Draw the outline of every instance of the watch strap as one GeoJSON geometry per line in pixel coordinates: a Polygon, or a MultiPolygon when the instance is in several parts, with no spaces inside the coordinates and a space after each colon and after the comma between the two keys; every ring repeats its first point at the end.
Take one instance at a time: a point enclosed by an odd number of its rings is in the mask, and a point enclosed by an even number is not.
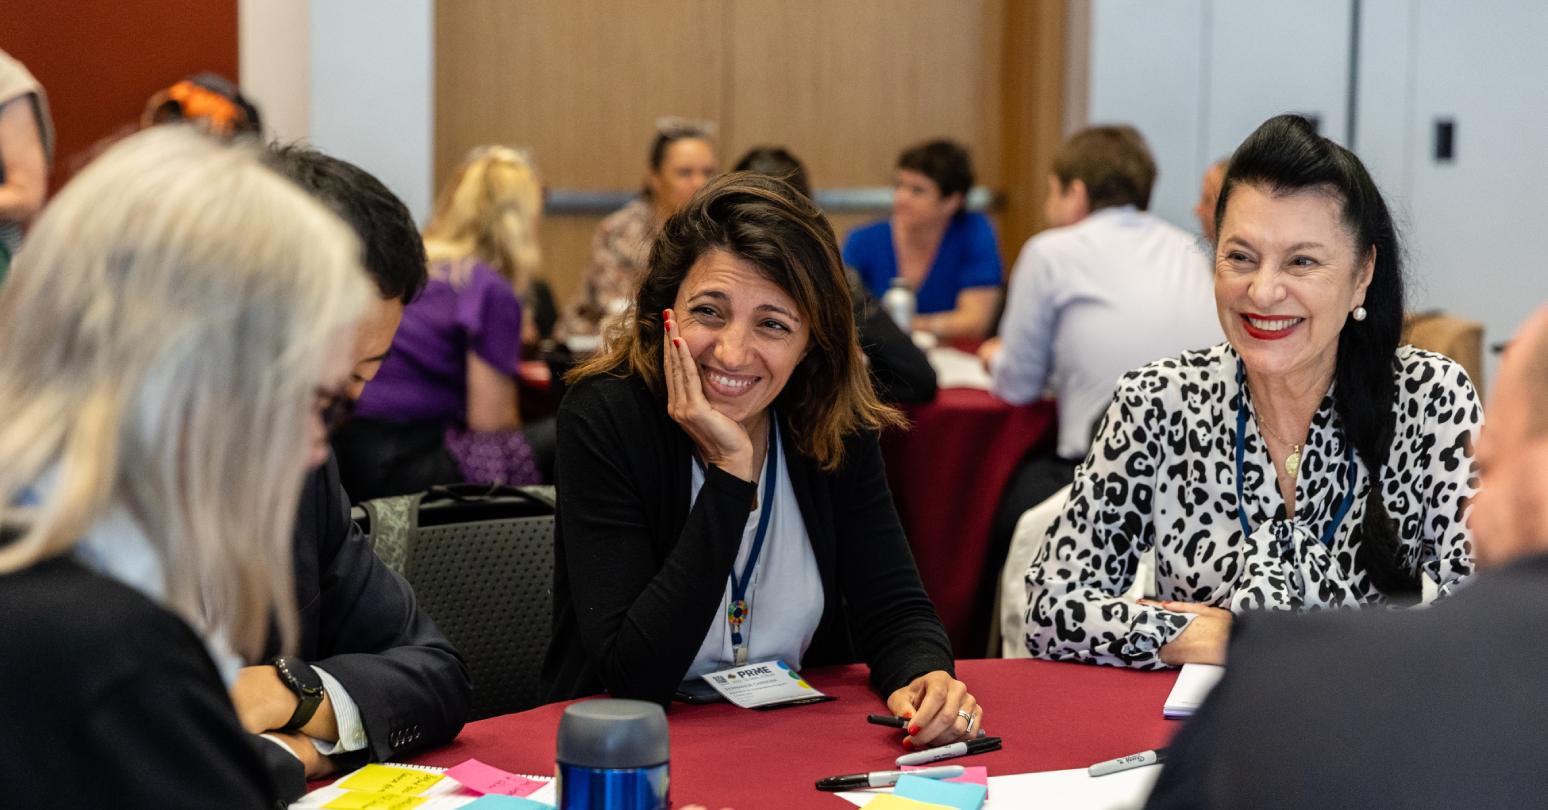
{"type": "Polygon", "coordinates": [[[325,695],[325,690],[320,676],[309,664],[298,658],[286,656],[275,657],[271,663],[278,672],[280,679],[298,698],[298,704],[290,719],[279,731],[288,732],[297,732],[309,722],[320,706],[325,695]]]}

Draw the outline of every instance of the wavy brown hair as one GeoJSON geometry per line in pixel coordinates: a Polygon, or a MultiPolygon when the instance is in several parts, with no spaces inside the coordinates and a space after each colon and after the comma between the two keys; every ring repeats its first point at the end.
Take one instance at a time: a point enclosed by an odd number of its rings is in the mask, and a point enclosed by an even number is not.
{"type": "Polygon", "coordinates": [[[854,431],[904,425],[900,412],[882,403],[874,391],[858,340],[850,293],[832,228],[819,209],[784,181],[750,172],[736,172],[710,182],[665,223],[652,245],[647,268],[629,312],[607,331],[607,349],[573,370],[566,379],[571,383],[597,374],[638,375],[661,400],[667,399],[662,366],[664,332],[660,313],[674,306],[679,288],[690,270],[707,252],[720,250],[752,263],[796,302],[802,318],[810,324],[812,344],[774,403],[791,429],[798,449],[830,472],[842,464],[844,438],[854,431]]]}

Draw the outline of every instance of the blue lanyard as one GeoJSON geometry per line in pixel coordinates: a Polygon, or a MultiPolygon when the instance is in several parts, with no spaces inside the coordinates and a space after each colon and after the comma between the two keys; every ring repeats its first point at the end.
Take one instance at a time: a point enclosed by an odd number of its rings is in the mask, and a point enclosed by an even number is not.
{"type": "MultiPolygon", "coordinates": [[[[1246,413],[1245,401],[1246,397],[1244,370],[1239,360],[1236,376],[1240,404],[1237,409],[1237,423],[1235,453],[1236,488],[1238,515],[1244,539],[1253,533],[1246,515],[1247,507],[1243,488],[1245,445],[1246,413]]],[[[1353,504],[1357,477],[1353,446],[1346,441],[1345,454],[1346,466],[1348,470],[1345,493],[1333,517],[1321,536],[1323,546],[1330,547],[1337,528],[1353,504]]]]}
{"type": "MultiPolygon", "coordinates": [[[[729,576],[732,593],[732,598],[727,610],[727,621],[730,627],[736,663],[745,663],[747,654],[742,627],[750,615],[750,607],[746,600],[747,592],[765,540],[774,504],[774,495],[777,485],[779,448],[777,421],[771,411],[770,416],[770,432],[765,473],[763,479],[763,495],[758,524],[748,559],[740,575],[733,569],[729,576]]],[[[696,458],[695,460],[704,472],[704,463],[696,458]]]]}

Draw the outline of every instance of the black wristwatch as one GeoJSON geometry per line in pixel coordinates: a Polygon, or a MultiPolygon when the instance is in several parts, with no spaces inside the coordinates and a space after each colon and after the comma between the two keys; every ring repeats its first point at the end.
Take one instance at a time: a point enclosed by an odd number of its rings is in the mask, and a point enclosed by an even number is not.
{"type": "Polygon", "coordinates": [[[297,732],[310,721],[324,698],[325,692],[321,678],[313,668],[305,662],[297,658],[281,656],[275,658],[271,663],[277,670],[281,681],[298,696],[299,703],[288,722],[278,731],[287,732],[297,732]]]}

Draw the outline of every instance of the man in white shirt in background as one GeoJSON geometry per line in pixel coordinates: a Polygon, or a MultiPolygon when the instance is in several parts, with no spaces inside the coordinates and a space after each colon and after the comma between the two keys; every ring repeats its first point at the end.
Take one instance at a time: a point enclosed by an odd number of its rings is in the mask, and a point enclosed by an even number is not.
{"type": "Polygon", "coordinates": [[[1206,170],[1201,181],[1200,199],[1195,203],[1194,214],[1199,224],[1202,238],[1211,248],[1216,240],[1215,213],[1229,159],[1223,158],[1211,164],[1206,170]]]}
{"type": "Polygon", "coordinates": [[[1069,484],[1075,467],[1089,450],[1095,424],[1109,406],[1117,380],[1125,373],[1157,359],[1216,344],[1223,339],[1215,310],[1211,260],[1193,235],[1147,212],[1157,168],[1141,134],[1130,126],[1099,126],[1083,130],[1066,139],[1054,156],[1044,215],[1050,227],[1026,242],[1013,270],[998,339],[987,342],[980,353],[988,364],[995,396],[1018,405],[1052,394],[1058,402],[1058,441],[1053,455],[1034,455],[1025,459],[1001,497],[990,539],[998,548],[1007,547],[1020,514],[1069,484]]]}

